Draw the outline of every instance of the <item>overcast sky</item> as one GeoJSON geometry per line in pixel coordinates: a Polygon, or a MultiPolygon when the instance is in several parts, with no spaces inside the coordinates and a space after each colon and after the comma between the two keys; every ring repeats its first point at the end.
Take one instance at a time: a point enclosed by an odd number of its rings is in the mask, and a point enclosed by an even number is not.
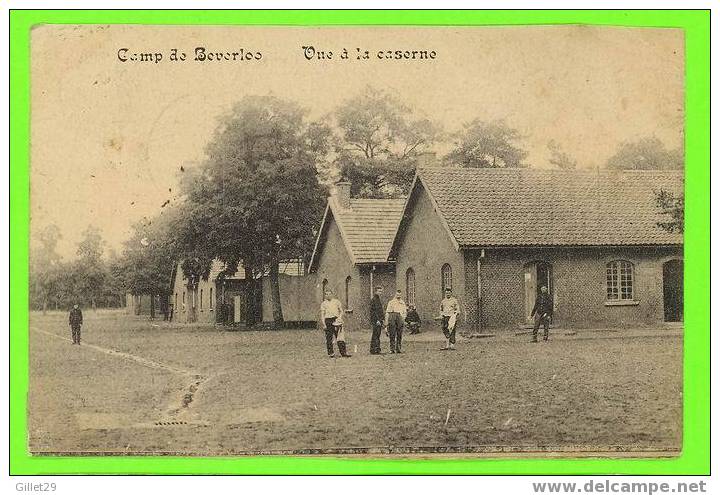
{"type": "Polygon", "coordinates": [[[527,136],[528,163],[536,167],[549,167],[547,141],[555,140],[584,167],[600,166],[623,141],[655,135],[671,148],[681,146],[684,126],[684,44],[682,31],[666,29],[565,27],[321,28],[90,26],[42,26],[32,30],[31,235],[53,222],[62,229],[61,255],[72,257],[81,233],[90,223],[100,227],[109,246],[120,251],[133,223],[159,212],[164,201],[175,198],[179,166],[200,162],[218,117],[245,94],[270,94],[295,100],[310,110],[310,118],[319,118],[349,97],[359,94],[367,84],[395,91],[412,107],[453,132],[469,119],[504,119],[527,136]],[[262,61],[195,62],[191,60],[196,45],[215,51],[261,51],[262,61]],[[435,50],[438,56],[432,61],[377,60],[378,50],[435,50]],[[117,52],[122,47],[132,52],[161,52],[164,58],[160,63],[119,62],[117,52]],[[301,47],[308,45],[335,52],[333,61],[306,61],[301,47]],[[341,48],[370,50],[371,61],[338,60],[341,48]],[[172,62],[167,59],[172,47],[189,54],[186,62],[172,62]]]}

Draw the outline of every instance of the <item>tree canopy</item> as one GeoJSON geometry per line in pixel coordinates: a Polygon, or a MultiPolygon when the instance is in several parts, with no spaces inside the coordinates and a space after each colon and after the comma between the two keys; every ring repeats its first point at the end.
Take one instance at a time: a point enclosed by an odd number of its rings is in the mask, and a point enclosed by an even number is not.
{"type": "Polygon", "coordinates": [[[334,163],[341,176],[351,182],[353,195],[367,197],[394,197],[406,193],[412,181],[419,157],[432,151],[432,147],[442,135],[440,127],[430,120],[419,115],[392,93],[367,86],[361,94],[344,102],[330,116],[335,133],[334,142],[335,158],[334,163]]]}
{"type": "Polygon", "coordinates": [[[524,167],[523,160],[529,155],[519,144],[523,137],[519,131],[509,126],[504,120],[486,121],[476,119],[465,124],[462,131],[456,134],[454,147],[446,158],[450,163],[464,167],[485,168],[524,167]]]}
{"type": "Polygon", "coordinates": [[[293,103],[270,96],[242,98],[222,120],[213,138],[207,147],[207,158],[196,174],[185,181],[184,188],[187,199],[176,233],[182,249],[195,264],[195,268],[206,278],[210,260],[218,259],[226,264],[230,271],[235,271],[241,261],[251,279],[268,273],[271,280],[274,319],[282,322],[282,310],[279,303],[278,262],[287,259],[308,259],[312,251],[316,229],[323,211],[327,191],[319,183],[315,165],[327,150],[324,133],[307,122],[305,110],[293,103]]]}
{"type": "Polygon", "coordinates": [[[655,137],[647,137],[634,141],[623,142],[616,153],[607,160],[606,167],[610,169],[649,170],[659,170],[684,169],[684,154],[682,148],[667,150],[662,141],[655,137]]]}
{"type": "Polygon", "coordinates": [[[577,168],[577,160],[572,157],[562,149],[561,145],[552,139],[547,145],[550,153],[549,163],[557,168],[565,170],[573,170],[577,168]]]}
{"type": "Polygon", "coordinates": [[[75,259],[64,261],[57,252],[57,245],[62,236],[60,229],[54,225],[49,225],[37,237],[39,244],[31,249],[30,262],[30,308],[45,310],[49,307],[66,309],[74,303],[93,306],[116,307],[122,305],[123,288],[112,268],[118,260],[106,258],[105,243],[99,229],[91,225],[83,231],[82,238],[77,247],[75,259]]]}
{"type": "Polygon", "coordinates": [[[656,205],[666,217],[667,221],[658,222],[659,227],[669,232],[673,232],[684,233],[684,194],[675,194],[669,191],[662,189],[656,193],[656,205]]]}

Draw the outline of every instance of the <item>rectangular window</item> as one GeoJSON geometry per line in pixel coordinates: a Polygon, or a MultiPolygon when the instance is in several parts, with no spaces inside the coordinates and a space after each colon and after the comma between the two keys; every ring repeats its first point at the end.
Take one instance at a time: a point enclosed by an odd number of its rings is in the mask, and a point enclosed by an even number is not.
{"type": "Polygon", "coordinates": [[[619,300],[633,300],[633,281],[634,277],[633,270],[633,264],[627,261],[614,261],[606,264],[606,296],[608,301],[619,300]]]}
{"type": "Polygon", "coordinates": [[[182,293],[182,303],[183,311],[186,307],[186,294],[184,290],[182,293]]]}
{"type": "Polygon", "coordinates": [[[200,289],[200,296],[199,307],[201,311],[203,308],[203,289],[200,289]]]}
{"type": "Polygon", "coordinates": [[[211,286],[209,294],[209,309],[212,310],[214,305],[213,298],[213,289],[211,286]]]}

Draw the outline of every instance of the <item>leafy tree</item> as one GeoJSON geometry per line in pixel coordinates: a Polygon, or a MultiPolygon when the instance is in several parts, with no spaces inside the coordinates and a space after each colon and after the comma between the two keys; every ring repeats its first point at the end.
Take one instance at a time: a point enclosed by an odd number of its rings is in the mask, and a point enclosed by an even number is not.
{"type": "Polygon", "coordinates": [[[41,308],[44,314],[52,296],[56,292],[61,263],[61,258],[57,251],[57,245],[62,237],[59,226],[52,224],[43,229],[38,236],[39,246],[32,248],[30,254],[29,279],[31,304],[37,308],[41,308]]]}
{"type": "Polygon", "coordinates": [[[326,191],[319,183],[315,164],[327,149],[326,136],[319,127],[307,124],[304,110],[295,104],[270,96],[249,96],[242,99],[222,120],[206,150],[207,158],[197,172],[183,182],[187,198],[182,217],[176,230],[181,249],[188,261],[184,267],[207,278],[210,261],[215,258],[225,263],[229,272],[235,272],[241,261],[251,281],[267,274],[270,278],[274,321],[280,324],[283,320],[279,294],[279,279],[278,264],[282,259],[308,258],[313,248],[315,231],[322,215],[326,191]]]}
{"type": "Polygon", "coordinates": [[[133,231],[129,240],[125,242],[122,259],[111,269],[113,276],[121,279],[123,287],[133,295],[150,295],[151,307],[150,306],[151,317],[155,318],[155,296],[159,294],[164,302],[171,292],[170,286],[175,264],[179,256],[173,231],[174,223],[178,218],[178,209],[168,209],[153,219],[145,219],[132,226],[133,231]]]}
{"type": "Polygon", "coordinates": [[[411,183],[418,160],[421,155],[428,153],[441,136],[440,128],[428,119],[416,115],[411,108],[390,93],[367,86],[363,93],[344,102],[331,116],[337,133],[334,142],[336,156],[334,164],[344,178],[352,182],[352,194],[369,197],[390,197],[404,194],[411,183]]]}
{"type": "Polygon", "coordinates": [[[465,124],[462,131],[455,135],[456,141],[453,149],[445,158],[451,163],[462,167],[485,168],[524,167],[523,161],[529,154],[517,144],[523,138],[517,129],[510,128],[504,120],[498,120],[489,122],[476,119],[465,124]]]}
{"type": "Polygon", "coordinates": [[[71,270],[75,272],[76,292],[74,296],[81,300],[88,300],[94,309],[97,307],[97,302],[103,295],[104,287],[108,274],[103,258],[105,243],[102,237],[100,229],[91,225],[83,232],[83,236],[77,247],[77,258],[71,270]]]}
{"type": "Polygon", "coordinates": [[[569,170],[573,170],[577,168],[577,160],[571,157],[568,153],[564,152],[559,144],[552,139],[547,145],[550,153],[549,163],[560,169],[569,170]]]}
{"type": "Polygon", "coordinates": [[[656,206],[661,209],[663,214],[669,217],[668,221],[656,223],[659,227],[669,232],[675,232],[684,233],[684,194],[675,194],[666,190],[662,189],[656,193],[656,206]]]}
{"type": "Polygon", "coordinates": [[[617,152],[606,161],[606,168],[612,169],[647,170],[680,169],[684,169],[684,158],[682,149],[667,150],[664,144],[657,137],[649,137],[631,142],[625,142],[621,144],[617,152]]]}
{"type": "Polygon", "coordinates": [[[103,294],[103,304],[106,308],[111,306],[120,307],[124,306],[124,301],[126,290],[124,283],[123,262],[123,258],[116,253],[115,249],[111,249],[108,254],[108,258],[105,263],[108,275],[106,279],[103,294]]]}

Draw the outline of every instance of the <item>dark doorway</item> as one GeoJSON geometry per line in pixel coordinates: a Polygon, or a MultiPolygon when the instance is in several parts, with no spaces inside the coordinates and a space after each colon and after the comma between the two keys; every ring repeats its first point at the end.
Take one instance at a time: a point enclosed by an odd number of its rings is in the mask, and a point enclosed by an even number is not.
{"type": "Polygon", "coordinates": [[[524,268],[525,304],[525,318],[527,324],[531,324],[532,320],[529,316],[534,306],[537,295],[541,292],[541,287],[546,286],[551,297],[553,297],[553,285],[552,266],[549,262],[537,261],[526,264],[524,268]]]}
{"type": "Polygon", "coordinates": [[[684,315],[683,286],[683,277],[684,265],[683,260],[674,259],[663,264],[663,288],[664,310],[664,321],[669,322],[682,322],[684,315]]]}

